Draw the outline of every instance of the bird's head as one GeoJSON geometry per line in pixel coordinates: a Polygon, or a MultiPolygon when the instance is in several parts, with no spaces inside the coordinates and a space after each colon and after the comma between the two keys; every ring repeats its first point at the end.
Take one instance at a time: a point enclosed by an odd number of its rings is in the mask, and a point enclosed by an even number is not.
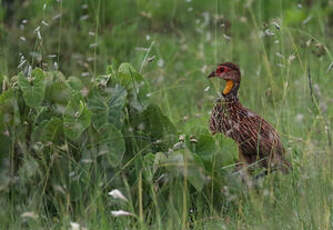
{"type": "Polygon", "coordinates": [[[222,90],[222,95],[225,96],[231,95],[236,96],[238,91],[241,79],[241,76],[240,71],[238,66],[230,62],[225,62],[227,63],[219,64],[215,71],[211,72],[208,77],[209,78],[215,77],[220,78],[226,81],[226,85],[223,91],[222,90]]]}

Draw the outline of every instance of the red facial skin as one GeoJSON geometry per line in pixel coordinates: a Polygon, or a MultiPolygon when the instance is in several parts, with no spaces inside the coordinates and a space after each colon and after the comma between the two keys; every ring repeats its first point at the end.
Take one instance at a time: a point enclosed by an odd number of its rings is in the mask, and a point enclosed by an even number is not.
{"type": "Polygon", "coordinates": [[[223,65],[219,65],[216,70],[217,71],[214,71],[211,73],[210,74],[208,77],[209,78],[214,77],[218,77],[224,79],[223,76],[226,73],[231,71],[231,68],[228,67],[223,65]]]}

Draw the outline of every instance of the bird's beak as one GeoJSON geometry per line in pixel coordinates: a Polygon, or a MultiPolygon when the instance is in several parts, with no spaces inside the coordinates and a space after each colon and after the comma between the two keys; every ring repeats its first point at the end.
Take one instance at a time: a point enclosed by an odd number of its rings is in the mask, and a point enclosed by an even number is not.
{"type": "Polygon", "coordinates": [[[216,75],[215,76],[215,71],[214,71],[210,73],[208,77],[209,78],[215,77],[216,75]]]}

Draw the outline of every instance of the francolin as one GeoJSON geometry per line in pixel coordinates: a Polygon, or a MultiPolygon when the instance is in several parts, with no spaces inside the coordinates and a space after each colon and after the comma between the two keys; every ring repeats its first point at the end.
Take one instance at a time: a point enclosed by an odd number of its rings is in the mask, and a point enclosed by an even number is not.
{"type": "Polygon", "coordinates": [[[229,62],[228,62],[218,65],[217,69],[210,74],[207,78],[217,77],[226,81],[226,86],[222,92],[222,96],[217,100],[210,117],[210,129],[213,134],[218,133],[222,133],[226,136],[231,138],[237,143],[239,151],[239,166],[249,172],[253,171],[254,166],[257,166],[265,168],[265,173],[277,169],[285,173],[291,168],[290,164],[285,158],[285,150],[278,134],[271,124],[266,121],[258,115],[245,107],[239,102],[238,93],[241,80],[241,74],[238,66],[229,62]]]}

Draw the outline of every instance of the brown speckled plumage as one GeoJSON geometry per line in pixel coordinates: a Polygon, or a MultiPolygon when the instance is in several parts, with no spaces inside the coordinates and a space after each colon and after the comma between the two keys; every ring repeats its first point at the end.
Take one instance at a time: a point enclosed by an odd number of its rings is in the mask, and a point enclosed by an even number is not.
{"type": "Polygon", "coordinates": [[[285,151],[277,131],[266,121],[258,115],[246,108],[239,102],[237,94],[240,82],[240,72],[237,66],[231,63],[226,63],[219,65],[216,71],[211,73],[209,77],[218,77],[227,80],[233,80],[233,86],[230,92],[225,95],[222,92],[222,97],[217,100],[211,114],[210,123],[210,129],[213,134],[220,132],[234,140],[238,144],[239,152],[239,160],[243,167],[244,166],[258,165],[268,169],[278,169],[286,173],[290,167],[290,163],[286,161],[284,157],[285,151]]]}

